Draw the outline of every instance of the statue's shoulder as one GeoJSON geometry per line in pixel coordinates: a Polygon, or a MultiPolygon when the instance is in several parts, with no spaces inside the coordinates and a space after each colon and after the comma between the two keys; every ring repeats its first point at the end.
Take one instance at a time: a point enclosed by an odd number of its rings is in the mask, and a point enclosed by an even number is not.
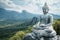
{"type": "Polygon", "coordinates": [[[53,17],[53,15],[52,14],[48,14],[48,17],[53,17]]]}
{"type": "Polygon", "coordinates": [[[42,14],[40,14],[39,18],[41,18],[45,15],[42,14]]]}
{"type": "Polygon", "coordinates": [[[33,19],[31,20],[35,21],[39,21],[39,18],[37,17],[33,17],[33,19]]]}
{"type": "Polygon", "coordinates": [[[37,17],[33,17],[33,21],[35,18],[35,20],[39,19],[37,17]]]}

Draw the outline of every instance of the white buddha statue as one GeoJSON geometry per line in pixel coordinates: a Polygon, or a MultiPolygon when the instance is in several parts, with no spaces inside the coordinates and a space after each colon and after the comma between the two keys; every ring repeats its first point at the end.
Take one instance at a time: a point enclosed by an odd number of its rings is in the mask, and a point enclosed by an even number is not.
{"type": "Polygon", "coordinates": [[[40,19],[39,22],[36,23],[33,27],[34,27],[33,32],[26,35],[25,38],[27,38],[23,40],[28,40],[26,39],[31,40],[37,40],[35,39],[39,40],[43,37],[44,40],[56,40],[54,39],[56,35],[56,33],[52,26],[53,22],[53,16],[48,13],[49,9],[46,3],[45,3],[43,7],[42,6],[43,13],[44,14],[40,15],[40,19]]]}
{"type": "Polygon", "coordinates": [[[54,40],[51,38],[57,35],[56,34],[55,30],[54,30],[52,25],[53,23],[53,16],[52,15],[48,13],[49,9],[46,3],[45,3],[42,9],[43,10],[43,14],[41,15],[40,16],[40,21],[34,25],[34,33],[35,31],[38,35],[39,32],[40,36],[43,36],[44,38],[44,40],[52,40],[50,39],[54,40]],[[37,29],[38,29],[38,30],[37,31],[37,29]]]}

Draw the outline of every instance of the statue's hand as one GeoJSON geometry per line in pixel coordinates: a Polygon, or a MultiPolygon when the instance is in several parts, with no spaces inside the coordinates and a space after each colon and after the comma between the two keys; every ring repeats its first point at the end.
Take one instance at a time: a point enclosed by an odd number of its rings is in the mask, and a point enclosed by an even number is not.
{"type": "Polygon", "coordinates": [[[47,33],[51,33],[53,31],[49,29],[45,29],[45,30],[47,33]]]}
{"type": "Polygon", "coordinates": [[[56,36],[56,32],[51,32],[50,35],[51,36],[53,37],[56,36]]]}
{"type": "Polygon", "coordinates": [[[44,24],[40,24],[40,27],[46,27],[46,25],[44,24]]]}

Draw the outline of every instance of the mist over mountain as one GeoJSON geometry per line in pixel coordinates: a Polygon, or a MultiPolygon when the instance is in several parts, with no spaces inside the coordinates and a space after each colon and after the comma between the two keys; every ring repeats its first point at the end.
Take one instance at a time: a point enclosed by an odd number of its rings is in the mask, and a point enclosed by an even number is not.
{"type": "Polygon", "coordinates": [[[60,15],[52,14],[55,20],[56,19],[60,19],[60,15]]]}
{"type": "MultiPolygon", "coordinates": [[[[27,24],[30,22],[31,25],[31,22],[30,21],[32,21],[33,17],[36,17],[39,18],[40,15],[37,14],[32,14],[32,13],[30,13],[25,10],[22,11],[20,14],[19,12],[8,10],[2,8],[0,8],[0,27],[3,27],[4,24],[4,27],[8,25],[8,26],[12,24],[15,24],[16,23],[17,24],[21,23],[21,22],[24,22],[27,24]],[[16,23],[17,21],[18,23],[16,23]],[[28,22],[28,23],[27,23],[28,22]],[[9,25],[8,24],[9,24],[9,25]]],[[[60,19],[60,15],[55,15],[55,14],[52,14],[54,18],[54,19],[60,19]]],[[[33,21],[36,21],[36,20],[33,20],[33,21]]]]}
{"type": "Polygon", "coordinates": [[[21,22],[23,22],[27,24],[27,22],[30,22],[31,21],[33,17],[37,16],[37,15],[30,13],[24,10],[23,9],[22,13],[16,12],[17,11],[12,11],[1,8],[0,9],[0,28],[8,27],[9,26],[21,24],[21,22]]]}
{"type": "MultiPolygon", "coordinates": [[[[0,8],[0,21],[8,20],[9,22],[9,20],[12,21],[16,20],[19,21],[17,20],[22,21],[26,20],[31,19],[36,16],[37,17],[39,17],[39,15],[33,14],[28,12],[24,10],[21,12],[23,13],[21,13],[14,11],[6,10],[2,8],[0,8]]],[[[60,19],[60,15],[58,15],[52,14],[55,20],[56,19],[60,19]]]]}
{"type": "Polygon", "coordinates": [[[22,21],[30,19],[34,17],[35,16],[37,15],[35,15],[30,13],[24,10],[23,9],[22,13],[21,13],[14,11],[6,10],[2,8],[0,8],[0,21],[8,20],[12,21],[17,20],[18,22],[18,20],[22,21]]]}

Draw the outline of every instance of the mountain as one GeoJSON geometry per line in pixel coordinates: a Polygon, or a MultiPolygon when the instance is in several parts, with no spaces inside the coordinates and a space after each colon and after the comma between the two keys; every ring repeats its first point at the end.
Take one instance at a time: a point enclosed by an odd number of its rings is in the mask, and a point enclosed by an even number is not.
{"type": "MultiPolygon", "coordinates": [[[[39,17],[39,15],[30,13],[25,10],[24,10],[20,13],[15,11],[5,10],[7,9],[0,8],[0,27],[4,27],[7,26],[7,27],[11,25],[17,25],[22,23],[26,23],[27,25],[32,19],[34,17],[40,18],[39,17]],[[17,24],[17,22],[18,22],[18,23],[17,24]],[[8,26],[8,24],[9,24],[9,25],[8,26]],[[27,22],[28,22],[28,23],[27,23],[27,22]]],[[[55,20],[56,19],[60,19],[60,15],[58,15],[52,14],[55,20]]],[[[35,21],[36,18],[34,18],[34,20],[32,21],[35,21]]],[[[33,22],[33,23],[34,23],[34,22],[33,22]]]]}
{"type": "MultiPolygon", "coordinates": [[[[17,21],[15,20],[19,21],[17,20],[22,21],[27,21],[29,18],[29,20],[36,16],[37,17],[39,17],[39,15],[34,14],[30,13],[25,10],[21,11],[23,12],[21,13],[14,11],[6,10],[2,8],[0,8],[0,21],[6,21],[4,20],[13,21],[17,21]]],[[[52,14],[55,20],[56,19],[60,19],[60,15],[52,14]]]]}
{"type": "Polygon", "coordinates": [[[32,18],[36,16],[36,15],[28,12],[24,10],[20,13],[15,11],[5,10],[7,9],[0,8],[0,28],[9,27],[7,26],[12,26],[12,28],[14,24],[14,26],[19,24],[19,25],[23,23],[26,23],[26,25],[28,21],[29,23],[32,19],[32,18]]]}
{"type": "Polygon", "coordinates": [[[0,8],[0,21],[5,20],[18,20],[22,21],[33,18],[35,15],[28,12],[24,10],[21,12],[23,13],[21,13],[14,11],[7,10],[0,8]]]}
{"type": "Polygon", "coordinates": [[[55,20],[56,19],[60,19],[60,15],[52,14],[55,20]]]}

